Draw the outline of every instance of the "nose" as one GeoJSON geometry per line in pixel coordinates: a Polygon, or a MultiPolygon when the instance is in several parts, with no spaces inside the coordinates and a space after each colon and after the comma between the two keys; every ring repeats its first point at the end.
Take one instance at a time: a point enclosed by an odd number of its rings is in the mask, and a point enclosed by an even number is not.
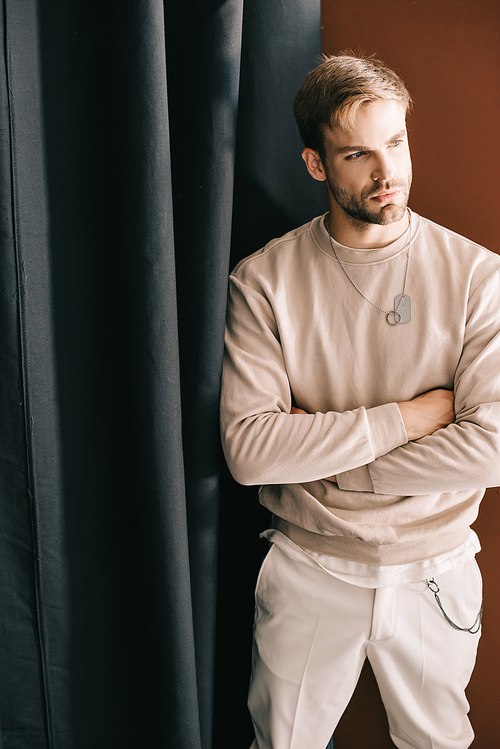
{"type": "Polygon", "coordinates": [[[375,154],[372,173],[372,178],[374,181],[387,182],[393,179],[395,175],[395,169],[389,157],[384,153],[375,154]]]}

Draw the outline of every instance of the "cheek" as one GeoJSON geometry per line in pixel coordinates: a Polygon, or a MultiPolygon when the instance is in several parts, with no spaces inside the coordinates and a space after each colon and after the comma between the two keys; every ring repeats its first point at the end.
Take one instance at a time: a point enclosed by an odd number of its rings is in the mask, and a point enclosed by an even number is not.
{"type": "Polygon", "coordinates": [[[371,171],[369,166],[366,161],[364,163],[360,161],[358,162],[352,163],[340,173],[337,179],[344,187],[354,189],[363,189],[367,184],[371,182],[371,171]]]}
{"type": "Polygon", "coordinates": [[[412,171],[412,165],[411,158],[409,150],[404,151],[406,152],[401,153],[400,161],[401,169],[406,173],[411,175],[412,171]]]}

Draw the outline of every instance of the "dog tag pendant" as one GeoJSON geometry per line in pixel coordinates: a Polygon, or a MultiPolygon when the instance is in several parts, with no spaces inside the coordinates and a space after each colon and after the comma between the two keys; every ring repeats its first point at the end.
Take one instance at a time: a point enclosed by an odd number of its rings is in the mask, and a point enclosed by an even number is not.
{"type": "Polygon", "coordinates": [[[391,325],[405,324],[411,321],[411,298],[408,294],[397,295],[394,301],[394,309],[386,314],[386,321],[391,325]]]}

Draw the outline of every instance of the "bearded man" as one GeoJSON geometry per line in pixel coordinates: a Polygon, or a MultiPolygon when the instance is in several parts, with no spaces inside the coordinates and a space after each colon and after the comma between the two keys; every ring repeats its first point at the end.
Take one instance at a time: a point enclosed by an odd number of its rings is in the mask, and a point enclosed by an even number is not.
{"type": "Polygon", "coordinates": [[[238,264],[231,275],[221,413],[224,452],[237,482],[260,485],[260,500],[273,514],[272,526],[263,534],[271,544],[257,581],[252,680],[248,702],[256,734],[252,749],[325,749],[356,685],[365,657],[370,660],[387,713],[392,740],[399,748],[465,749],[473,740],[464,691],[473,669],[480,631],[482,606],[481,577],[474,557],[480,545],[472,528],[485,487],[500,484],[500,258],[489,251],[408,209],[412,168],[405,120],[412,100],[400,77],[378,60],[345,55],[326,58],[306,79],[295,97],[294,112],[305,147],[302,155],[310,175],[327,186],[328,213],[272,242],[238,264]]]}

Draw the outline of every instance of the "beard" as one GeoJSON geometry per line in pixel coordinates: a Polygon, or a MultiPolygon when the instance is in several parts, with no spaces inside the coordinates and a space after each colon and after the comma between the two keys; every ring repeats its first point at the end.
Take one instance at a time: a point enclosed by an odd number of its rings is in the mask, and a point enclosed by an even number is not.
{"type": "Polygon", "coordinates": [[[331,175],[327,173],[327,183],[334,199],[356,228],[361,228],[367,224],[386,225],[398,221],[404,216],[407,207],[412,176],[410,171],[407,181],[402,179],[378,183],[363,191],[358,195],[342,188],[332,179],[331,175]],[[382,191],[400,189],[404,201],[397,203],[386,203],[377,210],[371,210],[370,197],[382,191]]]}

